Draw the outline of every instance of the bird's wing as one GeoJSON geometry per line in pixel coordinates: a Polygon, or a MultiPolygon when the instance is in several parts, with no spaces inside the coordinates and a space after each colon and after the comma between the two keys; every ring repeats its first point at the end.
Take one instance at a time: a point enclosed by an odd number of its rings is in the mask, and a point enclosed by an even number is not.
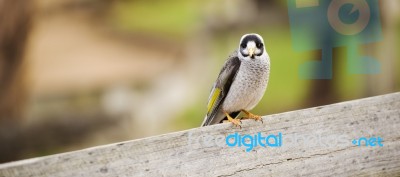
{"type": "MultiPolygon", "coordinates": [[[[241,63],[237,55],[237,53],[235,50],[229,57],[225,63],[221,71],[220,72],[216,81],[214,84],[209,97],[207,107],[207,114],[202,126],[210,125],[212,122],[216,122],[214,120],[225,98],[228,93],[237,73],[239,69],[241,63]]],[[[220,121],[219,119],[218,122],[220,121]]]]}

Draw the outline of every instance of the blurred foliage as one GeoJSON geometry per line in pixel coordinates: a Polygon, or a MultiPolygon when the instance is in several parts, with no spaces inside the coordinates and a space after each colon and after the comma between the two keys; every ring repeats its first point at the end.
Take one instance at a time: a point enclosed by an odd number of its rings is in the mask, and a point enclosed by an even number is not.
{"type": "Polygon", "coordinates": [[[198,22],[200,6],[203,1],[198,1],[176,0],[172,1],[156,0],[152,0],[150,4],[148,0],[138,0],[134,1],[120,1],[116,2],[112,9],[111,16],[110,18],[119,30],[132,32],[160,34],[163,35],[171,35],[174,37],[181,37],[189,32],[194,25],[198,22]]]}

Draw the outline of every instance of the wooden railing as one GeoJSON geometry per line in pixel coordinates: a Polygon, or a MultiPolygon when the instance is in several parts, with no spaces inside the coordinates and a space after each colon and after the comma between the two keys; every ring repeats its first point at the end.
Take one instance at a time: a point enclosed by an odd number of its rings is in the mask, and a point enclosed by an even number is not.
{"type": "MultiPolygon", "coordinates": [[[[0,176],[45,176],[49,177],[78,176],[296,176],[300,175],[309,176],[400,176],[400,92],[384,95],[318,107],[265,116],[263,119],[264,123],[248,120],[242,121],[242,129],[235,128],[230,123],[198,128],[151,137],[101,146],[65,153],[13,162],[0,165],[0,176]],[[228,143],[233,145],[234,141],[233,135],[255,135],[259,132],[265,137],[272,134],[281,144],[277,147],[261,147],[259,143],[250,150],[249,137],[245,137],[244,145],[231,147],[226,144],[225,137],[231,135],[228,143]]],[[[277,143],[271,137],[269,143],[277,143]]]]}

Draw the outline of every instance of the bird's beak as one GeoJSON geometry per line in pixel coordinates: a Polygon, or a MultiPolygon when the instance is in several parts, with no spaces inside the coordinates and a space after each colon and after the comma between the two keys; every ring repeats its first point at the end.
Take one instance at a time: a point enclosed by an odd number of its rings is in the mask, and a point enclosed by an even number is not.
{"type": "Polygon", "coordinates": [[[253,47],[251,47],[248,49],[249,55],[252,59],[254,56],[255,48],[253,47]]]}

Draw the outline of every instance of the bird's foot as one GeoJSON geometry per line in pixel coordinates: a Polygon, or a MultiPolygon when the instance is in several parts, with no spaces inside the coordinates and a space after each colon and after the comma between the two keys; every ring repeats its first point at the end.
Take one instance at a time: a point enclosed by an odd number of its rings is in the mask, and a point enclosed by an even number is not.
{"type": "Polygon", "coordinates": [[[241,120],[237,118],[232,118],[229,114],[225,112],[225,114],[227,117],[229,122],[233,123],[234,125],[235,126],[240,128],[241,130],[241,120]]]}
{"type": "Polygon", "coordinates": [[[234,125],[235,126],[241,128],[241,120],[237,118],[233,119],[235,118],[232,118],[228,117],[228,121],[233,123],[234,125]]]}
{"type": "Polygon", "coordinates": [[[246,119],[254,119],[256,121],[261,121],[263,124],[262,116],[256,115],[249,112],[245,110],[242,110],[242,112],[243,112],[248,116],[243,118],[246,119]]]}

